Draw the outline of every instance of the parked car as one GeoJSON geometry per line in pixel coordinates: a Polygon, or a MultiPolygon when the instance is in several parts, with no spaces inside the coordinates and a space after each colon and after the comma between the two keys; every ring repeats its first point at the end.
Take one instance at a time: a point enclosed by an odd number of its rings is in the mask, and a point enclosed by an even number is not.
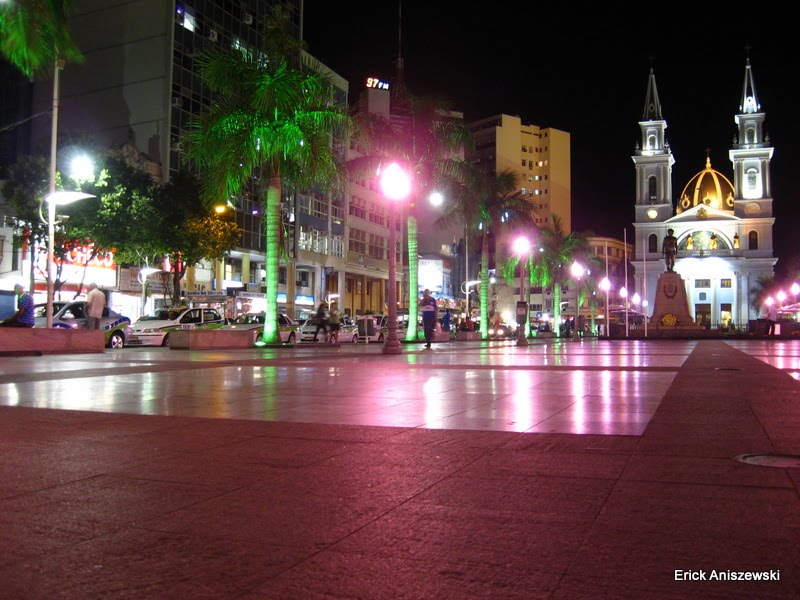
{"type": "Polygon", "coordinates": [[[193,329],[198,328],[213,329],[222,327],[226,321],[216,309],[206,308],[197,308],[177,307],[159,309],[148,315],[142,317],[128,328],[126,344],[130,346],[169,346],[169,332],[179,329],[193,329]]]}
{"type": "MultiPolygon", "coordinates": [[[[373,342],[383,342],[388,332],[388,315],[360,315],[356,317],[356,322],[360,340],[368,343],[373,342]],[[372,320],[372,325],[367,321],[372,320]]],[[[400,328],[400,322],[397,327],[400,328]]]]}
{"type": "MultiPolygon", "coordinates": [[[[357,343],[360,339],[357,325],[349,315],[341,315],[340,320],[341,320],[338,338],[338,343],[357,343]]],[[[317,326],[313,317],[311,317],[304,322],[301,328],[301,341],[306,342],[314,342],[314,335],[317,329],[317,326]]],[[[318,342],[324,342],[324,335],[321,330],[317,338],[318,342]]]]}
{"type": "MultiPolygon", "coordinates": [[[[60,302],[53,302],[53,328],[64,328],[85,329],[87,322],[86,301],[60,302]]],[[[131,322],[129,318],[106,307],[100,323],[100,329],[104,332],[106,346],[115,349],[122,348],[126,342],[126,331],[131,322]]],[[[38,304],[34,306],[35,314],[35,327],[46,327],[46,304],[38,304]]]]}
{"type": "MultiPolygon", "coordinates": [[[[222,326],[221,329],[232,330],[249,330],[253,332],[253,341],[254,343],[262,332],[265,321],[265,312],[259,312],[257,313],[247,313],[240,315],[229,324],[222,326]]],[[[278,314],[278,326],[281,342],[288,344],[294,344],[298,341],[300,328],[300,324],[294,321],[284,314],[278,314]]]]}

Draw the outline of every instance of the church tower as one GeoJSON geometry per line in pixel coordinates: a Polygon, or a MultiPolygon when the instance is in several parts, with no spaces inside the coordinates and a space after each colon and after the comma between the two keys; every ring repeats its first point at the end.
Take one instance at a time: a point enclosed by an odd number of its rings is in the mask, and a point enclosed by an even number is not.
{"type": "Polygon", "coordinates": [[[772,217],[772,196],[770,174],[770,163],[773,153],[764,125],[765,115],[757,98],[749,56],[746,65],[742,97],[738,113],[735,117],[737,131],[732,149],[728,153],[734,169],[734,186],[736,193],[734,200],[735,212],[736,216],[753,218],[757,217],[768,218],[772,217]]]}
{"type": "Polygon", "coordinates": [[[665,134],[667,124],[663,117],[653,69],[651,67],[648,81],[646,97],[642,120],[639,124],[641,131],[641,141],[636,144],[635,154],[632,158],[635,164],[636,176],[636,192],[635,221],[639,223],[665,220],[672,216],[672,166],[675,161],[665,134]]]}

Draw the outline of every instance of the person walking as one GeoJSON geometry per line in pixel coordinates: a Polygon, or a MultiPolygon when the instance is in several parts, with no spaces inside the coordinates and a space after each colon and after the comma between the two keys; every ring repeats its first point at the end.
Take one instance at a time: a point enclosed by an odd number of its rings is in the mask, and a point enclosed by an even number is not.
{"type": "Polygon", "coordinates": [[[87,329],[99,329],[104,310],[106,306],[106,301],[105,294],[99,289],[95,283],[91,283],[88,287],[86,310],[87,314],[87,329]]]}
{"type": "Polygon", "coordinates": [[[424,335],[426,342],[425,349],[430,349],[435,325],[437,321],[437,305],[436,301],[431,295],[429,289],[425,289],[419,304],[422,315],[424,335]]]}
{"type": "Polygon", "coordinates": [[[20,327],[31,328],[35,326],[34,301],[30,294],[26,292],[24,286],[20,284],[15,284],[14,291],[17,296],[17,312],[13,315],[0,322],[0,327],[20,327]]]}
{"type": "Polygon", "coordinates": [[[767,320],[767,336],[774,336],[775,325],[778,317],[777,314],[777,305],[773,302],[772,304],[768,305],[766,318],[767,320]]]}
{"type": "Polygon", "coordinates": [[[328,320],[329,316],[327,303],[321,302],[317,310],[315,317],[316,330],[314,336],[314,341],[316,344],[318,335],[321,329],[324,333],[326,342],[328,335],[328,320]]]}

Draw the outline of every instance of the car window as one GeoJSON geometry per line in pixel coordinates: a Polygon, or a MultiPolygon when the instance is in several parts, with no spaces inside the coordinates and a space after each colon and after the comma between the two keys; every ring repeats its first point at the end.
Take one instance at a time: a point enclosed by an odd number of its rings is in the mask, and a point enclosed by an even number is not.
{"type": "Polygon", "coordinates": [[[201,316],[200,311],[195,309],[196,310],[191,310],[186,313],[179,321],[183,324],[187,324],[200,323],[201,316]]]}
{"type": "Polygon", "coordinates": [[[202,314],[203,322],[207,322],[211,321],[222,320],[218,312],[214,310],[210,309],[204,309],[202,314]]]}

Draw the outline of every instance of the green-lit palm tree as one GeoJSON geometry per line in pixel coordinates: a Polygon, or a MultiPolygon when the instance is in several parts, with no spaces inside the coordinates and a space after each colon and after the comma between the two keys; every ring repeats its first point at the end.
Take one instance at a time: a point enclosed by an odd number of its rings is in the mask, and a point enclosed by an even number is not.
{"type": "Polygon", "coordinates": [[[560,217],[555,214],[551,217],[552,227],[541,229],[541,235],[540,252],[532,252],[532,267],[530,271],[530,279],[532,283],[540,285],[545,289],[552,286],[553,292],[553,309],[554,331],[560,337],[561,297],[561,286],[571,278],[570,267],[575,258],[587,256],[587,243],[584,235],[573,232],[568,234],[564,232],[560,217]]]}
{"type": "Polygon", "coordinates": [[[756,280],[750,291],[750,305],[756,312],[757,317],[762,312],[767,298],[773,294],[775,290],[775,282],[774,275],[761,275],[756,280]]]}
{"type": "Polygon", "coordinates": [[[462,168],[456,168],[454,174],[462,173],[461,185],[455,187],[451,186],[446,195],[448,202],[445,212],[437,221],[437,225],[444,227],[454,224],[466,225],[468,232],[477,230],[481,238],[480,307],[480,330],[482,339],[488,339],[489,333],[488,297],[489,293],[489,236],[509,226],[532,225],[530,218],[530,206],[521,195],[518,189],[518,176],[513,170],[505,170],[493,175],[489,174],[468,163],[462,168]]]}
{"type": "Polygon", "coordinates": [[[264,343],[278,343],[277,314],[278,270],[280,247],[280,210],[282,187],[286,184],[302,191],[316,185],[326,191],[342,189],[344,180],[341,156],[334,150],[332,141],[337,134],[343,135],[349,123],[346,108],[335,103],[333,86],[325,75],[302,68],[300,60],[302,44],[290,35],[289,14],[278,6],[270,13],[260,49],[217,49],[202,56],[198,62],[200,75],[215,97],[214,103],[192,127],[188,137],[190,148],[187,156],[200,170],[204,198],[210,204],[235,196],[257,176],[267,180],[264,192],[266,299],[264,343]]]}
{"type": "MultiPolygon", "coordinates": [[[[594,335],[595,329],[595,316],[598,306],[597,293],[597,280],[591,275],[599,273],[602,263],[598,256],[592,254],[584,256],[585,266],[587,270],[587,276],[581,279],[578,283],[578,311],[585,303],[588,305],[590,313],[590,330],[592,335],[594,335]]],[[[584,234],[589,236],[590,234],[584,234]]]]}
{"type": "Polygon", "coordinates": [[[53,71],[59,59],[77,62],[83,60],[82,54],[74,43],[67,26],[67,18],[71,4],[70,0],[16,0],[0,2],[0,51],[7,60],[30,78],[53,71]]]}
{"type": "MultiPolygon", "coordinates": [[[[449,186],[449,180],[455,176],[453,169],[464,163],[451,160],[464,150],[472,146],[472,136],[459,120],[453,118],[449,103],[439,98],[419,97],[406,93],[392,101],[400,108],[388,119],[377,115],[360,113],[355,116],[359,134],[358,149],[361,156],[348,160],[348,173],[355,179],[369,179],[386,161],[395,161],[412,176],[413,183],[412,192],[408,203],[407,240],[409,279],[409,315],[416,315],[418,308],[418,246],[416,208],[421,199],[427,198],[430,192],[449,186]]],[[[409,317],[406,339],[412,341],[417,340],[417,320],[409,317]]]]}

